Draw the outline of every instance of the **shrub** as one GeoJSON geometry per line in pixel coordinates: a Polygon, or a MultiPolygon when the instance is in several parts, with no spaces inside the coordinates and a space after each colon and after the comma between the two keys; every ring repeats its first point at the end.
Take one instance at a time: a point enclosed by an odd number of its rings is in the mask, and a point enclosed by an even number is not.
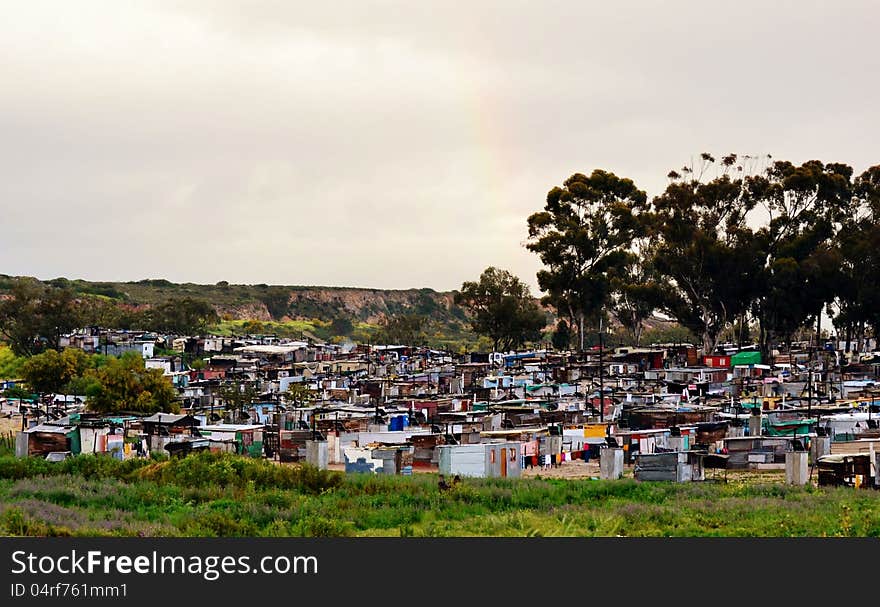
{"type": "Polygon", "coordinates": [[[175,484],[192,487],[217,486],[245,489],[251,486],[255,489],[292,489],[312,493],[317,493],[337,487],[342,483],[342,474],[321,470],[311,465],[287,466],[278,465],[265,460],[251,459],[226,453],[198,453],[184,458],[174,459],[150,465],[138,470],[136,477],[147,480],[152,480],[160,484],[175,484]]]}

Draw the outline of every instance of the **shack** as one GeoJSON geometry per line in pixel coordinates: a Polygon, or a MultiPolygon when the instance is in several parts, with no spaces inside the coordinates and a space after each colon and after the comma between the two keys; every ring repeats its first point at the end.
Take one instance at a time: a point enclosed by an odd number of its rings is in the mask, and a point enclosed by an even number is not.
{"type": "Polygon", "coordinates": [[[210,439],[212,443],[216,441],[234,441],[237,453],[256,458],[263,457],[263,439],[264,425],[224,424],[212,425],[200,427],[198,430],[201,435],[210,439]]]}
{"type": "Polygon", "coordinates": [[[860,488],[875,487],[875,479],[871,472],[871,454],[833,454],[819,457],[817,462],[818,472],[818,486],[842,486],[860,488]]]}
{"type": "Polygon", "coordinates": [[[517,478],[521,477],[520,452],[520,445],[516,442],[498,442],[464,445],[440,445],[439,474],[484,478],[506,477],[517,478]]]}
{"type": "Polygon", "coordinates": [[[704,480],[703,454],[691,451],[676,451],[678,452],[654,453],[639,453],[635,456],[634,479],[642,481],[662,481],[685,482],[704,480]]]}
{"type": "Polygon", "coordinates": [[[279,430],[279,460],[283,462],[296,462],[305,459],[306,455],[306,443],[312,440],[315,433],[311,430],[279,430]]]}
{"type": "Polygon", "coordinates": [[[79,434],[77,426],[64,425],[41,424],[17,433],[15,455],[19,457],[39,456],[43,457],[53,452],[63,452],[68,451],[79,454],[79,434]]]}
{"type": "Polygon", "coordinates": [[[158,413],[143,419],[141,423],[146,443],[146,450],[164,452],[167,443],[183,440],[194,435],[194,429],[199,425],[199,421],[194,417],[188,415],[158,413]]]}
{"type": "Polygon", "coordinates": [[[347,447],[342,449],[343,453],[346,473],[375,473],[383,466],[383,461],[378,459],[373,459],[373,450],[365,447],[347,447]]]}
{"type": "Polygon", "coordinates": [[[437,468],[439,465],[439,451],[437,447],[445,443],[445,439],[444,435],[438,434],[425,434],[423,435],[414,435],[409,439],[414,448],[413,455],[413,467],[423,469],[437,468]]]}
{"type": "Polygon", "coordinates": [[[732,469],[746,469],[753,465],[764,464],[785,464],[785,453],[790,450],[789,445],[792,440],[801,440],[801,438],[778,436],[746,436],[744,437],[727,437],[723,440],[723,444],[729,455],[727,468],[732,469]]]}
{"type": "Polygon", "coordinates": [[[413,463],[413,446],[391,445],[374,447],[371,452],[372,459],[381,461],[381,466],[375,469],[376,473],[394,475],[412,475],[413,463]]]}
{"type": "Polygon", "coordinates": [[[690,449],[694,443],[696,431],[694,426],[683,426],[679,427],[624,431],[620,430],[611,433],[624,450],[624,463],[628,464],[633,463],[636,454],[649,454],[665,450],[685,451],[690,449]]]}

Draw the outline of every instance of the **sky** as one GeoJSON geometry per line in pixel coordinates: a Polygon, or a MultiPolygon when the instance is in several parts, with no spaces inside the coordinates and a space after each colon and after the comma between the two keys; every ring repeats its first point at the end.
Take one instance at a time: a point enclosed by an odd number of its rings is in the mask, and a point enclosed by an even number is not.
{"type": "Polygon", "coordinates": [[[574,173],[601,168],[629,178],[652,196],[664,189],[667,174],[703,152],[848,163],[858,172],[880,162],[880,78],[880,5],[875,1],[666,1],[366,1],[298,2],[291,0],[206,1],[30,0],[6,4],[0,35],[0,274],[124,281],[155,277],[184,282],[456,289],[491,265],[509,270],[537,289],[538,258],[524,248],[527,216],[542,209],[548,191],[574,173]]]}

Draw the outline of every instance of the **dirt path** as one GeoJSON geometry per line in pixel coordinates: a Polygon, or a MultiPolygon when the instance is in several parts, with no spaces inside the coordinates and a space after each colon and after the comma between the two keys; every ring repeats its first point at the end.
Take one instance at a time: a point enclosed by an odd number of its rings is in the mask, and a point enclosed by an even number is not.
{"type": "MultiPolygon", "coordinates": [[[[551,467],[547,469],[541,467],[527,468],[522,471],[523,478],[550,478],[575,479],[600,478],[599,460],[592,460],[587,463],[580,461],[564,462],[558,466],[551,467]]],[[[774,483],[785,483],[785,471],[771,470],[728,470],[726,476],[727,482],[736,482],[753,484],[774,483]]],[[[706,474],[706,480],[714,480],[723,481],[725,477],[724,470],[709,470],[706,474]]],[[[633,468],[629,466],[624,468],[624,478],[633,478],[633,468]]]]}

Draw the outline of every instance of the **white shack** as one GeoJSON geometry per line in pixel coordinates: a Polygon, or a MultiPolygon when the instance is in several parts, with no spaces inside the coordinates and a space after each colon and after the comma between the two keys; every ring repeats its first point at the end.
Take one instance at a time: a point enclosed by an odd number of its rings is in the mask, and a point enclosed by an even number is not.
{"type": "Polygon", "coordinates": [[[504,477],[519,478],[521,474],[520,457],[520,444],[516,442],[499,442],[458,445],[439,445],[440,452],[439,463],[439,473],[452,476],[487,478],[504,477]]]}

